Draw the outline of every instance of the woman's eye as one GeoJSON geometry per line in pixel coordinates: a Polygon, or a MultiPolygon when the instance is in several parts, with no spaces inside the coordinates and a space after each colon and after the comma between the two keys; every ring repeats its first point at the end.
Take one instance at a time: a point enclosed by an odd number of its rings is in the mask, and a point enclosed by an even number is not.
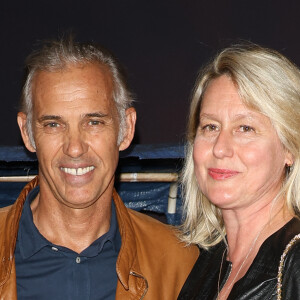
{"type": "Polygon", "coordinates": [[[218,127],[216,125],[212,124],[208,124],[203,126],[202,125],[202,130],[205,131],[214,131],[218,130],[218,127]]]}
{"type": "Polygon", "coordinates": [[[239,131],[244,132],[251,132],[255,131],[253,127],[246,125],[242,125],[239,127],[239,131]]]}

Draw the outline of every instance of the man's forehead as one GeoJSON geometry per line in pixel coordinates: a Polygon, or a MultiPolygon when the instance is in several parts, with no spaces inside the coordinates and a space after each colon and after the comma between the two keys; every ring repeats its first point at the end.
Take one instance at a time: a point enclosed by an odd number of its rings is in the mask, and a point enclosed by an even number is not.
{"type": "Polygon", "coordinates": [[[49,108],[64,102],[64,107],[68,107],[69,104],[74,106],[82,106],[83,103],[94,106],[93,110],[96,109],[97,105],[107,107],[108,110],[111,105],[115,106],[113,99],[113,84],[110,71],[106,68],[104,68],[98,64],[87,64],[83,65],[73,65],[66,68],[54,71],[39,71],[36,75],[36,77],[32,86],[33,106],[45,106],[49,108]]]}
{"type": "Polygon", "coordinates": [[[48,93],[54,93],[58,91],[71,91],[82,88],[89,89],[96,88],[99,93],[104,93],[111,94],[113,90],[113,83],[112,76],[110,70],[106,66],[100,65],[98,64],[70,65],[62,69],[52,71],[44,70],[37,71],[33,79],[32,86],[32,92],[33,96],[39,93],[47,92],[48,93]]]}
{"type": "Polygon", "coordinates": [[[98,76],[105,78],[108,80],[113,81],[111,71],[109,67],[105,65],[98,62],[82,62],[80,63],[67,63],[60,66],[53,67],[51,66],[48,68],[38,69],[36,70],[32,80],[34,84],[35,83],[40,79],[47,76],[52,75],[52,77],[60,77],[67,73],[71,73],[75,71],[77,71],[80,75],[80,73],[84,74],[85,73],[94,71],[94,73],[98,73],[98,76]]]}

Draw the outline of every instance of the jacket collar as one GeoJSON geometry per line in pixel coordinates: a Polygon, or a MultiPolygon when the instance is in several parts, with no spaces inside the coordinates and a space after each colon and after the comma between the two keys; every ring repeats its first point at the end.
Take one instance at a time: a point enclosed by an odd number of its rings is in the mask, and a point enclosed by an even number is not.
{"type": "Polygon", "coordinates": [[[28,194],[38,183],[37,177],[27,184],[20,194],[16,201],[13,205],[3,209],[0,214],[4,213],[8,215],[5,217],[0,219],[0,228],[2,228],[1,236],[0,259],[1,263],[0,274],[0,286],[2,286],[9,278],[14,260],[14,254],[19,225],[19,221],[21,216],[24,203],[28,194]]]}
{"type": "MultiPolygon", "coordinates": [[[[128,211],[116,191],[114,190],[113,195],[119,227],[122,243],[118,257],[116,267],[117,274],[121,283],[127,291],[129,288],[129,276],[132,275],[143,278],[137,258],[137,249],[134,230],[128,211]]],[[[3,237],[0,249],[0,259],[1,263],[0,274],[0,286],[2,286],[8,279],[11,272],[12,265],[14,262],[14,254],[19,225],[19,221],[21,216],[24,203],[29,192],[38,185],[38,177],[35,177],[32,181],[27,184],[20,194],[15,203],[11,206],[1,209],[0,217],[2,213],[8,214],[6,218],[0,218],[0,227],[3,231],[1,233],[3,237]]]]}
{"type": "Polygon", "coordinates": [[[117,274],[121,283],[127,291],[129,288],[129,276],[133,275],[137,277],[143,278],[137,258],[137,249],[134,229],[128,211],[117,192],[114,189],[113,195],[113,199],[115,203],[117,216],[122,243],[116,265],[117,274]]]}

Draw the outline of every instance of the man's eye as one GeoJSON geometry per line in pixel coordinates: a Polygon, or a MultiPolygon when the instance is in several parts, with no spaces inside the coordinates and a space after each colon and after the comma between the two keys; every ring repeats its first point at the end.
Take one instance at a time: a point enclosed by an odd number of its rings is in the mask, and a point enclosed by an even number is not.
{"type": "Polygon", "coordinates": [[[58,123],[54,122],[51,122],[47,123],[44,125],[45,127],[56,128],[60,126],[58,123]]]}
{"type": "Polygon", "coordinates": [[[216,125],[212,124],[209,124],[202,126],[202,131],[214,131],[218,130],[218,127],[216,125]]]}
{"type": "Polygon", "coordinates": [[[242,125],[239,127],[239,131],[244,132],[254,132],[255,131],[253,127],[246,125],[242,125]]]}
{"type": "Polygon", "coordinates": [[[95,126],[102,124],[104,123],[98,120],[90,120],[88,123],[88,125],[95,126]]]}

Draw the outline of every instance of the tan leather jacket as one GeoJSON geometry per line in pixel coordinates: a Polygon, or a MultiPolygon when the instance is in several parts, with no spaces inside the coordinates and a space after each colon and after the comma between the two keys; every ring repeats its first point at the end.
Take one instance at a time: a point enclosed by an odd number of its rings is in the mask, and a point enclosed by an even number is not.
{"type": "MultiPolygon", "coordinates": [[[[170,227],[159,222],[151,218],[126,208],[117,193],[114,192],[113,197],[115,204],[122,244],[117,261],[116,269],[119,280],[117,285],[116,296],[116,300],[133,300],[137,299],[154,300],[176,300],[183,284],[194,264],[198,256],[198,249],[195,247],[184,247],[176,238],[173,231],[170,227]]],[[[25,199],[30,190],[37,185],[38,180],[34,178],[23,190],[14,205],[0,209],[0,299],[12,300],[17,299],[16,284],[16,277],[14,259],[14,254],[18,229],[19,221],[25,199]]]]}

